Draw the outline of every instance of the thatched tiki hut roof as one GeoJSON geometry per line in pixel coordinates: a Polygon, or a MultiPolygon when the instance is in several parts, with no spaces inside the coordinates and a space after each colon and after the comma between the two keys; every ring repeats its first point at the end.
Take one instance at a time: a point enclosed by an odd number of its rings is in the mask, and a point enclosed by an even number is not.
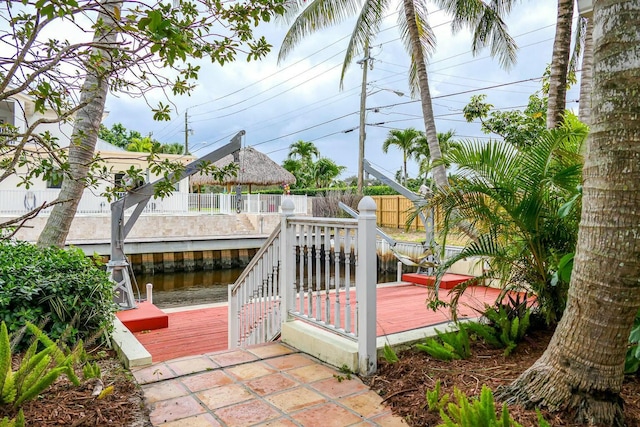
{"type": "MultiPolygon", "coordinates": [[[[297,181],[294,176],[264,154],[251,147],[247,147],[240,150],[239,157],[239,169],[236,177],[231,176],[225,179],[223,182],[215,181],[214,177],[199,173],[192,175],[190,183],[192,188],[204,185],[227,185],[228,188],[232,185],[247,185],[250,193],[251,191],[251,185],[258,185],[262,186],[271,185],[293,184],[297,181]]],[[[223,167],[233,162],[233,155],[228,155],[213,163],[216,167],[223,167]]]]}

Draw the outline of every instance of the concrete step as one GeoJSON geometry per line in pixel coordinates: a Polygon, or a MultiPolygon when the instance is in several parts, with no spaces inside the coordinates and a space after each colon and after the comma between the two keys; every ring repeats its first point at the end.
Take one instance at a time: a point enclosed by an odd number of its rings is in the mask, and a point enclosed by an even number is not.
{"type": "Polygon", "coordinates": [[[132,332],[138,332],[148,330],[167,328],[169,324],[168,315],[151,303],[145,301],[138,303],[138,308],[117,312],[116,315],[119,320],[132,332]]]}

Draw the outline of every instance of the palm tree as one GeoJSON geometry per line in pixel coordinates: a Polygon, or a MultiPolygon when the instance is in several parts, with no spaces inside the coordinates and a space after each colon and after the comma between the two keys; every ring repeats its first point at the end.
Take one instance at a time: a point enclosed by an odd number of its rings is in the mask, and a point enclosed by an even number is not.
{"type": "Polygon", "coordinates": [[[407,161],[411,156],[418,140],[425,137],[422,133],[414,128],[408,128],[403,130],[396,129],[390,130],[387,137],[383,143],[382,148],[383,152],[387,153],[390,146],[396,146],[403,152],[403,185],[406,186],[407,178],[407,161]]]}
{"type": "Polygon", "coordinates": [[[321,158],[313,164],[313,175],[315,182],[317,188],[324,188],[329,186],[347,167],[339,166],[331,159],[324,157],[321,158]]]}
{"type": "Polygon", "coordinates": [[[309,179],[308,168],[306,168],[301,160],[286,158],[282,163],[282,167],[286,170],[293,174],[296,179],[295,188],[307,188],[309,185],[309,179]]]}
{"type": "MultiPolygon", "coordinates": [[[[419,173],[423,178],[423,182],[426,182],[428,172],[431,170],[431,159],[429,147],[425,137],[417,138],[415,145],[412,150],[412,154],[419,166],[419,173]]],[[[453,139],[455,135],[455,131],[451,129],[446,132],[438,132],[437,134],[439,145],[441,149],[446,168],[449,168],[449,164],[446,163],[446,154],[451,146],[456,143],[453,139]]]]}
{"type": "MultiPolygon", "coordinates": [[[[547,131],[529,148],[522,149],[504,140],[484,142],[480,141],[464,141],[455,143],[445,155],[445,160],[456,166],[457,178],[447,190],[437,192],[432,201],[432,205],[442,210],[444,238],[459,226],[471,227],[477,237],[463,249],[461,253],[445,261],[441,267],[442,273],[458,260],[470,257],[483,257],[489,260],[491,278],[498,278],[506,289],[524,285],[536,294],[536,300],[550,323],[560,318],[564,308],[568,283],[556,282],[552,274],[563,255],[572,253],[575,247],[579,217],[578,209],[560,209],[578,200],[578,186],[581,182],[582,157],[580,151],[587,134],[587,127],[570,114],[562,127],[547,131]]],[[[467,286],[463,284],[455,290],[460,295],[467,286]]]]}
{"type": "MultiPolygon", "coordinates": [[[[286,16],[294,19],[283,41],[279,54],[279,61],[283,60],[304,37],[317,31],[339,23],[351,16],[358,15],[356,23],[345,54],[340,83],[341,88],[347,68],[357,54],[365,52],[378,31],[386,9],[391,5],[391,0],[365,0],[361,6],[358,2],[334,2],[330,0],[313,0],[307,4],[303,2],[288,2],[286,16]]],[[[428,24],[427,17],[426,3],[421,1],[403,0],[398,19],[400,31],[407,51],[413,60],[409,80],[413,94],[418,93],[421,99],[426,138],[429,145],[431,159],[438,160],[442,157],[438,143],[425,59],[425,55],[433,50],[435,42],[432,30],[428,24]]],[[[491,38],[487,43],[496,46],[495,51],[502,52],[501,47],[513,45],[511,39],[503,39],[507,31],[493,31],[494,24],[501,28],[500,14],[502,10],[492,10],[479,1],[481,11],[487,9],[483,21],[491,38]]],[[[434,181],[439,188],[447,187],[447,179],[444,164],[438,163],[433,169],[434,181]]]]}
{"type": "MultiPolygon", "coordinates": [[[[494,1],[486,3],[481,0],[435,0],[438,5],[453,15],[452,26],[455,32],[465,26],[470,28],[474,33],[472,44],[472,50],[475,54],[482,47],[490,43],[492,55],[498,55],[503,66],[508,66],[515,61],[516,44],[508,33],[502,17],[511,11],[514,0],[494,1]]],[[[565,111],[567,82],[569,73],[572,20],[575,0],[558,0],[556,28],[550,71],[547,118],[547,127],[552,128],[560,124],[565,111]]]]}
{"type": "Polygon", "coordinates": [[[300,140],[290,145],[289,150],[288,158],[293,159],[297,158],[304,163],[310,164],[313,160],[313,156],[319,157],[319,151],[313,142],[308,142],[300,140]]]}
{"type": "Polygon", "coordinates": [[[582,217],[566,309],[544,354],[499,396],[500,400],[565,412],[573,415],[577,424],[586,425],[625,426],[623,403],[620,393],[624,378],[624,364],[629,335],[640,305],[638,247],[637,233],[640,222],[640,158],[640,129],[637,118],[640,107],[640,56],[638,50],[638,32],[640,17],[636,1],[624,0],[611,1],[593,0],[594,29],[601,29],[593,32],[594,77],[592,95],[592,124],[584,167],[582,217]]]}

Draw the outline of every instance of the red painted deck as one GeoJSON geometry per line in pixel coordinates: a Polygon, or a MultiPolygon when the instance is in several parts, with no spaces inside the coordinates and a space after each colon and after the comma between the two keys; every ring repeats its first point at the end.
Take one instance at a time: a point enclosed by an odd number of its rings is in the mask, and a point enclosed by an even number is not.
{"type": "Polygon", "coordinates": [[[119,319],[131,332],[135,332],[159,329],[168,327],[168,315],[154,305],[146,301],[144,302],[139,302],[137,309],[120,311],[115,314],[119,319]]]}
{"type": "MultiPolygon", "coordinates": [[[[136,332],[135,336],[151,354],[154,363],[179,357],[202,354],[227,349],[227,306],[169,313],[169,328],[145,332],[136,332]]],[[[407,284],[403,285],[382,287],[377,289],[377,335],[382,336],[438,324],[451,320],[448,309],[443,308],[435,312],[426,307],[426,301],[431,292],[428,288],[407,284]]],[[[467,317],[477,317],[478,313],[474,309],[482,310],[485,304],[493,304],[500,292],[496,289],[479,287],[470,287],[460,299],[458,314],[460,318],[467,317]]],[[[440,298],[446,302],[450,299],[445,291],[440,292],[440,298]]]]}

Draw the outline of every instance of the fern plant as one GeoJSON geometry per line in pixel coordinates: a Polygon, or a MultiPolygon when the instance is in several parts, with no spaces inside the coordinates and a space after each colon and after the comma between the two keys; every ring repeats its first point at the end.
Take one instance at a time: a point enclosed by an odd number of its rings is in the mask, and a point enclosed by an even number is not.
{"type": "Polygon", "coordinates": [[[7,418],[9,417],[5,417],[2,419],[0,419],[0,427],[24,427],[25,425],[25,420],[24,415],[22,410],[19,410],[18,414],[17,414],[16,418],[12,419],[7,418]]]}
{"type": "Polygon", "coordinates": [[[426,398],[427,404],[429,411],[438,413],[446,407],[448,403],[450,398],[449,394],[445,394],[441,396],[441,384],[440,380],[437,380],[434,389],[430,391],[428,389],[426,392],[426,398]]]}
{"type": "Polygon", "coordinates": [[[38,351],[38,347],[44,334],[33,324],[28,324],[27,328],[37,337],[27,349],[22,358],[18,369],[14,372],[11,365],[12,354],[9,336],[6,325],[3,321],[0,325],[0,404],[10,404],[17,408],[27,401],[33,399],[50,386],[61,374],[70,372],[73,359],[73,355],[64,356],[56,344],[51,341],[47,344],[43,342],[44,348],[38,351]]]}
{"type": "Polygon", "coordinates": [[[499,417],[496,414],[496,408],[491,390],[484,384],[479,399],[470,399],[462,392],[458,388],[454,388],[455,403],[448,403],[446,410],[441,410],[440,414],[443,421],[438,427],[521,427],[521,425],[512,419],[508,411],[507,404],[503,404],[501,413],[499,417]]]}
{"type": "Polygon", "coordinates": [[[414,346],[419,350],[423,351],[435,358],[441,360],[467,359],[471,353],[468,332],[463,328],[456,332],[452,332],[444,333],[436,330],[437,338],[427,338],[424,344],[419,343],[414,346]]]}
{"type": "Polygon", "coordinates": [[[505,305],[499,304],[493,307],[487,307],[483,314],[489,323],[483,323],[469,322],[460,327],[477,336],[493,347],[505,349],[504,354],[506,356],[510,355],[524,337],[529,328],[530,322],[531,310],[526,304],[526,297],[523,304],[519,299],[514,299],[509,295],[511,305],[505,305]]]}
{"type": "Polygon", "coordinates": [[[396,363],[400,360],[399,359],[397,355],[391,346],[390,347],[388,343],[385,343],[384,346],[382,355],[386,362],[392,364],[396,363]]]}

